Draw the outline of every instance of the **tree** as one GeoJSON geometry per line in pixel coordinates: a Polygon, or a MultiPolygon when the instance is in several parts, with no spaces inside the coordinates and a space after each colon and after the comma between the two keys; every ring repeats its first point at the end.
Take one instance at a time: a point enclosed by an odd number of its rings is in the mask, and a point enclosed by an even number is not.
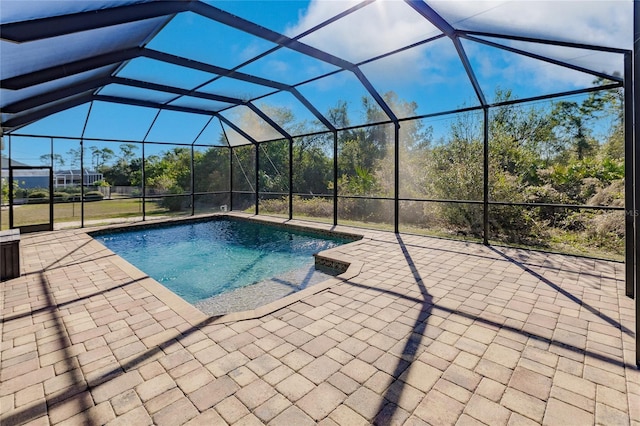
{"type": "Polygon", "coordinates": [[[293,161],[294,165],[293,176],[293,190],[296,193],[315,194],[326,194],[332,184],[333,178],[333,162],[332,158],[333,146],[333,135],[312,135],[295,139],[293,149],[293,161]]]}
{"type": "Polygon", "coordinates": [[[113,158],[115,154],[114,151],[107,147],[101,149],[95,146],[92,146],[89,148],[91,152],[92,164],[95,171],[101,171],[106,163],[113,158]]]}
{"type": "Polygon", "coordinates": [[[260,192],[289,192],[289,142],[285,140],[259,144],[257,148],[260,156],[259,185],[260,192]]]}
{"type": "Polygon", "coordinates": [[[225,148],[221,148],[211,147],[203,153],[196,152],[194,160],[195,185],[194,192],[205,192],[224,191],[229,189],[229,150],[225,148]]]}
{"type": "Polygon", "coordinates": [[[145,161],[145,177],[147,186],[161,193],[180,193],[191,190],[191,153],[189,148],[183,147],[176,147],[161,154],[161,156],[155,155],[147,157],[145,161]]]}
{"type": "Polygon", "coordinates": [[[335,107],[330,108],[327,115],[327,119],[337,128],[346,128],[350,126],[350,122],[348,116],[348,110],[346,101],[339,100],[335,107]]]}
{"type": "Polygon", "coordinates": [[[53,165],[53,166],[55,170],[59,170],[65,165],[65,161],[63,156],[60,154],[44,154],[40,156],[40,160],[43,164],[48,165],[54,164],[53,165]]]}
{"type": "Polygon", "coordinates": [[[67,151],[68,160],[67,164],[73,169],[78,168],[80,163],[81,153],[81,152],[80,148],[74,149],[76,148],[72,148],[67,151]]]}
{"type": "MultiPolygon", "coordinates": [[[[608,136],[603,146],[603,154],[607,157],[618,160],[624,160],[624,92],[620,89],[611,89],[609,90],[592,92],[584,102],[585,107],[595,115],[610,121],[608,136]]],[[[597,80],[596,83],[602,82],[604,80],[597,80]]]]}
{"type": "Polygon", "coordinates": [[[117,160],[120,163],[130,163],[135,156],[135,151],[138,150],[138,146],[134,144],[130,143],[124,143],[119,145],[120,153],[117,160]]]}
{"type": "Polygon", "coordinates": [[[579,160],[581,160],[588,156],[593,155],[597,147],[597,141],[592,137],[590,128],[588,126],[589,119],[593,117],[592,112],[589,108],[584,105],[580,105],[576,102],[562,101],[556,104],[553,110],[552,116],[559,136],[570,148],[572,154],[579,160]]]}
{"type": "Polygon", "coordinates": [[[119,144],[119,154],[117,155],[115,164],[109,167],[103,167],[101,171],[104,175],[106,181],[117,186],[137,186],[141,185],[141,167],[142,163],[140,158],[136,156],[135,151],[138,150],[138,146],[130,143],[119,144]]]}

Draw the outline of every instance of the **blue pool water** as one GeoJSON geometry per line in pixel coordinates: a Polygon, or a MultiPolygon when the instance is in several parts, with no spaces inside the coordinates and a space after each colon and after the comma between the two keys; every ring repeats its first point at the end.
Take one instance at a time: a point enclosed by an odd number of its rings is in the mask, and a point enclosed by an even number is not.
{"type": "Polygon", "coordinates": [[[293,270],[314,266],[313,254],[351,241],[345,239],[325,237],[252,222],[231,220],[212,220],[151,228],[103,233],[93,236],[114,252],[189,302],[194,303],[236,289],[278,276],[293,270]]]}

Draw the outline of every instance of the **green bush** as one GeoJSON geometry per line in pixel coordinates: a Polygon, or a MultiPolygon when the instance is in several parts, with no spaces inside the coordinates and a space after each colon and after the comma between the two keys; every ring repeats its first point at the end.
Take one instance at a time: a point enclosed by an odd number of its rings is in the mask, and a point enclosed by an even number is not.
{"type": "Polygon", "coordinates": [[[615,206],[624,207],[624,180],[620,180],[614,181],[608,186],[601,189],[592,196],[587,202],[588,205],[615,206]]]}
{"type": "Polygon", "coordinates": [[[79,194],[82,192],[82,188],[79,186],[68,186],[64,188],[59,191],[64,192],[68,194],[79,194]]]}
{"type": "Polygon", "coordinates": [[[97,191],[90,191],[84,194],[84,200],[88,202],[95,201],[100,201],[103,199],[103,195],[101,192],[97,191]]]}
{"type": "Polygon", "coordinates": [[[332,200],[320,197],[306,198],[306,199],[299,196],[294,196],[293,205],[294,214],[296,215],[314,217],[321,217],[328,218],[333,217],[333,202],[332,200]]]}
{"type": "Polygon", "coordinates": [[[93,183],[92,186],[99,187],[109,187],[111,186],[107,181],[103,180],[98,180],[93,183]]]}
{"type": "MultiPolygon", "coordinates": [[[[183,196],[173,195],[175,196],[167,196],[163,197],[161,202],[161,206],[167,209],[172,212],[177,212],[182,210],[183,206],[183,196]]],[[[183,194],[184,192],[181,187],[177,186],[172,186],[169,190],[169,194],[183,194]]]]}
{"type": "Polygon", "coordinates": [[[183,197],[179,196],[165,196],[161,202],[161,206],[167,209],[172,212],[177,212],[182,210],[183,206],[183,197]]]}
{"type": "Polygon", "coordinates": [[[267,212],[273,214],[287,214],[289,207],[287,198],[276,198],[272,199],[264,199],[260,200],[260,210],[263,212],[267,212]]]}
{"type": "Polygon", "coordinates": [[[35,190],[30,192],[27,196],[28,202],[30,204],[45,203],[49,201],[49,195],[48,191],[40,190],[35,190]]]}
{"type": "Polygon", "coordinates": [[[56,203],[60,203],[67,202],[69,198],[69,194],[68,194],[64,192],[54,192],[54,202],[56,203]]]}
{"type": "MultiPolygon", "coordinates": [[[[28,190],[21,188],[15,188],[14,186],[14,198],[27,198],[28,194],[28,190]]],[[[7,200],[8,198],[8,189],[7,191],[7,200]]]]}

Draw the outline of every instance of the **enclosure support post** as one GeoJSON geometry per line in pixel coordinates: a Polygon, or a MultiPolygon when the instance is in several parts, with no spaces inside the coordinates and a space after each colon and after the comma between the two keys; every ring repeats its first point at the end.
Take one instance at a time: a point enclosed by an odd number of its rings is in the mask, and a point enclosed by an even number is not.
{"type": "Polygon", "coordinates": [[[163,109],[159,109],[150,125],[149,126],[144,137],[141,142],[142,142],[142,165],[141,169],[142,189],[142,212],[143,216],[142,220],[145,221],[146,219],[146,182],[145,165],[146,161],[145,152],[145,144],[148,137],[159,116],[163,109]]]}
{"type": "Polygon", "coordinates": [[[145,152],[145,143],[146,142],[142,141],[142,154],[141,173],[141,177],[142,199],[142,220],[145,221],[146,219],[146,189],[145,166],[146,161],[145,152]]]}
{"type": "Polygon", "coordinates": [[[84,124],[81,135],[80,142],[80,163],[81,185],[81,228],[84,228],[85,224],[84,222],[85,216],[85,182],[84,153],[84,137],[85,133],[93,106],[93,102],[91,102],[88,109],[84,124]]]}
{"type": "Polygon", "coordinates": [[[194,147],[192,143],[191,148],[191,216],[195,215],[195,179],[194,172],[195,166],[194,161],[195,163],[194,152],[194,147]]]}
{"type": "Polygon", "coordinates": [[[53,230],[55,220],[54,216],[55,190],[54,185],[55,181],[54,170],[54,139],[52,136],[50,139],[50,165],[51,169],[50,178],[50,215],[51,229],[53,230]]]}
{"type": "Polygon", "coordinates": [[[259,145],[257,142],[254,146],[255,150],[255,215],[259,215],[259,145]]]}
{"type": "Polygon", "coordinates": [[[489,108],[486,106],[483,107],[483,184],[483,243],[488,246],[489,242],[489,108]]]}
{"type": "Polygon", "coordinates": [[[81,203],[81,228],[84,228],[84,200],[85,188],[84,165],[84,140],[82,137],[80,140],[80,163],[81,185],[80,201],[81,203]]]}
{"type": "MultiPolygon", "coordinates": [[[[49,169],[49,218],[50,222],[49,224],[51,232],[53,230],[54,222],[54,176],[53,169],[52,165],[49,169]]],[[[52,162],[53,160],[53,154],[52,156],[52,162]]]]}
{"type": "Polygon", "coordinates": [[[635,236],[634,232],[635,216],[635,207],[634,162],[633,129],[633,67],[631,54],[625,54],[624,59],[624,146],[625,168],[625,294],[629,297],[634,297],[634,287],[635,283],[634,279],[635,263],[635,236]]]}
{"type": "Polygon", "coordinates": [[[289,220],[293,219],[293,139],[289,137],[289,180],[288,178],[289,184],[289,220]]]}
{"type": "Polygon", "coordinates": [[[13,177],[12,158],[12,144],[11,135],[8,135],[8,157],[9,179],[8,186],[9,204],[9,228],[12,229],[14,228],[14,216],[13,212],[14,202],[14,187],[13,183],[14,179],[13,177]]]}
{"type": "Polygon", "coordinates": [[[335,227],[338,223],[338,141],[337,130],[334,130],[333,133],[334,140],[333,159],[333,215],[333,224],[335,227]]]}
{"type": "MultiPolygon", "coordinates": [[[[635,157],[640,157],[639,153],[640,149],[636,147],[638,136],[637,126],[640,125],[640,108],[637,103],[640,96],[640,5],[638,1],[633,1],[634,13],[634,41],[633,50],[634,54],[633,63],[633,93],[632,100],[634,107],[634,130],[633,141],[635,152],[635,157]]],[[[640,264],[636,259],[634,277],[636,286],[635,309],[636,342],[635,349],[636,364],[640,369],[640,298],[637,293],[640,288],[638,279],[640,264]]],[[[634,168],[635,172],[633,183],[635,191],[635,201],[638,201],[640,188],[638,186],[638,170],[634,168]]],[[[638,235],[640,232],[636,215],[634,215],[635,229],[636,233],[635,244],[639,241],[638,235]]],[[[637,158],[634,158],[635,166],[638,166],[639,162],[637,158]]],[[[637,213],[637,206],[634,206],[634,213],[637,213]]],[[[639,254],[636,246],[636,258],[639,254]]]]}
{"type": "Polygon", "coordinates": [[[228,211],[233,211],[233,147],[230,146],[228,149],[229,149],[229,207],[228,211]]]}
{"type": "Polygon", "coordinates": [[[399,150],[400,140],[399,134],[400,132],[400,126],[398,122],[395,122],[394,125],[394,232],[397,233],[399,232],[399,206],[400,184],[399,180],[400,176],[399,169],[399,156],[400,148],[399,150]]]}

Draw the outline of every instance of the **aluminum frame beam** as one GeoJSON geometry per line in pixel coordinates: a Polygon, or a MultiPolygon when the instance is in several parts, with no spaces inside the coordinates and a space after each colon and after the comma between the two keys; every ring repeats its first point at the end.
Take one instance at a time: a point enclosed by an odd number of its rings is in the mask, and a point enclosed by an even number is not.
{"type": "MultiPolygon", "coordinates": [[[[144,57],[184,67],[252,83],[291,93],[295,97],[321,122],[332,132],[335,128],[295,87],[248,74],[149,49],[136,47],[67,63],[3,80],[2,87],[8,89],[17,90],[109,65],[113,65],[115,70],[123,62],[140,57],[144,57]]],[[[8,112],[7,108],[11,108],[10,112],[16,114],[30,108],[39,106],[88,90],[96,90],[100,88],[100,82],[106,84],[115,82],[153,90],[157,90],[231,103],[242,104],[248,102],[239,99],[152,83],[122,78],[117,76],[94,79],[53,92],[18,101],[2,109],[8,112]]],[[[4,127],[15,127],[7,122],[4,127]]]]}
{"type": "Polygon", "coordinates": [[[119,6],[109,8],[43,18],[26,21],[8,23],[0,25],[0,39],[19,43],[32,41],[121,24],[171,15],[189,10],[190,1],[173,1],[165,0],[119,6]]]}
{"type": "Polygon", "coordinates": [[[460,40],[458,32],[453,26],[422,0],[404,0],[408,5],[430,22],[451,39],[476,94],[482,106],[487,106],[487,102],[483,91],[477,79],[463,45],[460,40]]]}
{"type": "Polygon", "coordinates": [[[249,108],[277,131],[285,138],[291,140],[292,136],[278,124],[274,121],[266,114],[255,105],[249,101],[246,105],[249,108]]]}
{"type": "Polygon", "coordinates": [[[93,95],[91,100],[130,105],[152,108],[160,110],[166,110],[196,114],[209,116],[217,114],[216,111],[172,105],[163,104],[154,102],[137,99],[117,97],[118,96],[97,95],[93,95]]]}
{"type": "Polygon", "coordinates": [[[1,80],[2,89],[17,90],[22,89],[84,72],[111,65],[117,66],[123,62],[142,56],[143,48],[135,47],[73,61],[5,79],[1,80]]]}
{"type": "Polygon", "coordinates": [[[625,54],[630,51],[627,49],[617,48],[580,43],[538,38],[496,33],[488,32],[464,30],[460,32],[466,35],[471,36],[488,37],[527,42],[573,48],[606,52],[611,53],[625,54]]]}
{"type": "Polygon", "coordinates": [[[52,102],[56,102],[66,98],[71,97],[84,92],[93,91],[110,83],[112,79],[111,75],[88,80],[56,90],[33,96],[7,105],[1,108],[3,113],[14,114],[20,114],[30,109],[40,107],[52,102]]]}
{"type": "Polygon", "coordinates": [[[226,77],[259,85],[270,87],[277,90],[289,92],[297,99],[320,121],[332,132],[336,128],[328,121],[324,115],[319,112],[315,106],[298,91],[295,87],[282,83],[256,76],[189,59],[146,48],[142,52],[141,56],[169,63],[218,75],[221,77],[226,77]]]}
{"type": "MultiPolygon", "coordinates": [[[[19,42],[31,41],[104,27],[110,26],[189,11],[253,35],[346,70],[354,72],[362,84],[392,121],[397,122],[397,118],[393,112],[380,95],[355,65],[343,59],[330,54],[244,19],[199,1],[164,1],[137,4],[59,16],[6,24],[0,26],[0,32],[4,39],[19,42]]],[[[45,81],[55,79],[50,76],[45,81]]]]}
{"type": "Polygon", "coordinates": [[[181,112],[191,113],[209,116],[213,116],[217,117],[231,127],[249,141],[253,144],[258,144],[256,140],[223,116],[218,113],[219,112],[170,105],[160,104],[150,101],[138,100],[109,96],[97,95],[93,95],[91,100],[131,105],[153,108],[159,111],[166,110],[181,112]]]}
{"type": "MultiPolygon", "coordinates": [[[[215,115],[220,121],[225,123],[226,124],[241,135],[242,136],[251,142],[254,146],[258,144],[256,140],[241,129],[232,122],[225,117],[220,114],[216,113],[215,115]]],[[[226,135],[226,130],[225,133],[225,138],[229,144],[229,140],[227,136],[226,135]]],[[[230,145],[230,143],[229,145],[230,148],[235,148],[230,145]]]]}
{"type": "Polygon", "coordinates": [[[595,71],[579,66],[571,64],[558,60],[522,50],[472,36],[460,34],[460,37],[472,41],[500,49],[513,53],[529,57],[538,60],[560,66],[605,79],[621,83],[623,82],[623,78],[618,76],[611,75],[604,73],[595,71]]]}
{"type": "Polygon", "coordinates": [[[101,89],[110,84],[116,84],[186,96],[194,97],[233,104],[246,104],[244,100],[225,96],[201,92],[165,85],[137,80],[118,77],[107,76],[86,81],[54,91],[39,95],[34,96],[8,105],[2,108],[4,113],[18,114],[29,109],[45,105],[83,92],[101,89]]]}
{"type": "Polygon", "coordinates": [[[364,75],[355,64],[325,52],[279,33],[273,31],[249,21],[231,14],[227,12],[198,1],[191,4],[190,10],[195,13],[274,43],[346,70],[353,72],[369,93],[393,122],[398,122],[398,119],[390,108],[364,75]]]}
{"type": "Polygon", "coordinates": [[[13,130],[16,128],[21,127],[48,116],[91,101],[94,96],[92,92],[91,92],[79,97],[70,99],[64,102],[37,110],[32,112],[14,117],[2,123],[2,130],[4,131],[8,128],[13,130]]]}
{"type": "Polygon", "coordinates": [[[112,77],[110,83],[151,90],[174,94],[183,96],[187,96],[238,105],[247,103],[245,102],[247,101],[237,98],[202,92],[166,85],[132,79],[118,77],[112,77]]]}

